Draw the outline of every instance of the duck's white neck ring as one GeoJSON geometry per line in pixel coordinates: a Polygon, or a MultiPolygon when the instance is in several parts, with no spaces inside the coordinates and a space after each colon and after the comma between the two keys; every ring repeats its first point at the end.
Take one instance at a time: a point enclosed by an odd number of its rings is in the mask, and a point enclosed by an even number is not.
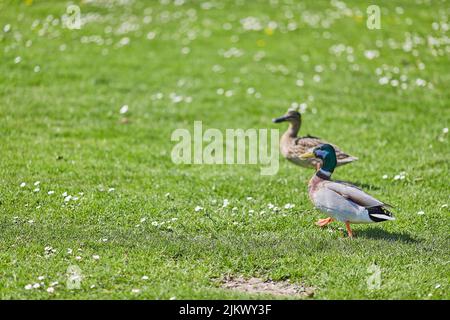
{"type": "Polygon", "coordinates": [[[321,169],[319,169],[316,173],[317,176],[322,179],[326,180],[330,180],[331,175],[332,173],[328,171],[321,169]]]}

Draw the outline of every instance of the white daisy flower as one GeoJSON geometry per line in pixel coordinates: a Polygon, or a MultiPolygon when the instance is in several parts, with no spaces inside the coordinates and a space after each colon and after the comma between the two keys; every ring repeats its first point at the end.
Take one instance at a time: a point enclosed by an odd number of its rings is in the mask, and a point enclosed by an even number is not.
{"type": "Polygon", "coordinates": [[[221,207],[227,207],[229,203],[229,200],[228,199],[224,199],[223,202],[223,206],[221,207]]]}
{"type": "Polygon", "coordinates": [[[295,205],[290,203],[286,203],[288,204],[285,204],[284,208],[286,209],[290,209],[295,207],[295,205]]]}
{"type": "Polygon", "coordinates": [[[128,112],[129,108],[128,105],[123,105],[120,109],[120,114],[124,114],[128,112]]]}

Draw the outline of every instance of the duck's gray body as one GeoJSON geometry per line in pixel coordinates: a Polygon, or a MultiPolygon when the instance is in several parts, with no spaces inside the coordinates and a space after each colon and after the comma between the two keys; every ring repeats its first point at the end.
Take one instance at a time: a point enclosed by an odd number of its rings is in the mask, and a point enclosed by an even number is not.
{"type": "Polygon", "coordinates": [[[385,209],[387,205],[364,192],[355,186],[345,183],[323,179],[316,175],[314,175],[309,184],[309,195],[315,207],[333,219],[343,222],[348,222],[358,224],[379,222],[387,220],[394,220],[390,212],[385,209]]]}

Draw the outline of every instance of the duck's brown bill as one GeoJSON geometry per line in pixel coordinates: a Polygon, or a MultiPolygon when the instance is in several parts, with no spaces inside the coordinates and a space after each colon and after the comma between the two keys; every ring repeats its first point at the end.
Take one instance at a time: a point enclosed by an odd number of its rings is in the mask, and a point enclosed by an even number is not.
{"type": "Polygon", "coordinates": [[[301,155],[300,156],[301,159],[314,158],[315,158],[315,156],[313,152],[308,152],[306,153],[305,153],[301,155]]]}

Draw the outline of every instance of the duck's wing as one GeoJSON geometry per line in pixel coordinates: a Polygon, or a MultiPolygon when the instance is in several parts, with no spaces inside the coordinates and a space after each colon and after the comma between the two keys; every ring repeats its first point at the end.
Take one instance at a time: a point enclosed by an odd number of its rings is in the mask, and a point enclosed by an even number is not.
{"type": "MultiPolygon", "coordinates": [[[[365,193],[360,187],[350,182],[341,180],[334,180],[333,182],[343,185],[351,187],[359,190],[365,193]]],[[[390,204],[383,201],[384,206],[392,208],[394,208],[394,206],[390,204]]],[[[380,201],[379,199],[378,201],[380,201]]]]}
{"type": "Polygon", "coordinates": [[[297,145],[301,145],[305,147],[306,148],[310,148],[308,149],[314,148],[322,144],[328,143],[327,142],[317,137],[312,136],[310,135],[306,135],[308,136],[298,137],[294,140],[294,144],[297,145]]]}
{"type": "Polygon", "coordinates": [[[318,190],[314,193],[313,201],[316,207],[323,212],[327,213],[331,215],[336,219],[343,222],[348,221],[355,223],[368,223],[373,222],[370,218],[365,207],[361,206],[331,189],[324,186],[318,190]]]}
{"type": "Polygon", "coordinates": [[[357,189],[363,191],[360,187],[350,182],[342,180],[333,180],[333,182],[338,183],[340,184],[349,186],[357,189]]]}
{"type": "Polygon", "coordinates": [[[373,197],[357,187],[351,184],[346,182],[341,182],[331,181],[326,183],[326,187],[331,190],[341,195],[346,198],[351,200],[359,205],[364,207],[381,206],[385,206],[385,203],[373,197]]]}
{"type": "Polygon", "coordinates": [[[349,163],[358,160],[358,158],[350,155],[344,152],[338,147],[336,145],[332,144],[332,145],[334,148],[336,153],[336,157],[338,164],[339,165],[349,163]]]}
{"type": "Polygon", "coordinates": [[[306,136],[304,137],[297,137],[294,141],[294,143],[290,146],[290,150],[292,154],[294,154],[299,157],[301,155],[307,152],[310,152],[315,148],[327,142],[325,142],[319,138],[310,136],[306,136]]]}
{"type": "Polygon", "coordinates": [[[391,212],[385,208],[389,206],[389,205],[379,200],[368,194],[362,190],[348,183],[342,183],[334,181],[330,181],[325,183],[325,187],[330,190],[336,193],[362,207],[366,208],[371,219],[375,221],[394,220],[391,212]]]}
{"type": "MultiPolygon", "coordinates": [[[[299,137],[294,140],[294,144],[292,148],[293,153],[299,156],[307,152],[311,152],[314,148],[319,146],[323,144],[330,144],[330,143],[317,137],[312,136],[308,134],[307,136],[299,137]]],[[[335,150],[336,154],[336,158],[338,162],[338,165],[340,165],[352,162],[358,160],[358,158],[350,155],[342,151],[337,145],[331,144],[335,150]]]]}
{"type": "Polygon", "coordinates": [[[320,138],[315,136],[313,136],[309,134],[308,133],[307,135],[300,138],[308,138],[319,139],[320,141],[320,138]]]}

